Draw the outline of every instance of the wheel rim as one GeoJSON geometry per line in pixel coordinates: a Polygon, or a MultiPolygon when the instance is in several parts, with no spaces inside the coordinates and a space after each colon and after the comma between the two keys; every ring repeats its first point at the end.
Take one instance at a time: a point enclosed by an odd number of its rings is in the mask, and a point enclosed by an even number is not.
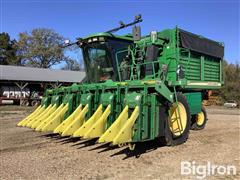
{"type": "Polygon", "coordinates": [[[38,104],[38,102],[36,101],[32,101],[31,105],[33,106],[37,106],[38,104]]]}
{"type": "Polygon", "coordinates": [[[183,104],[179,102],[178,101],[179,113],[178,112],[177,104],[175,102],[173,105],[170,109],[170,120],[169,124],[171,132],[176,136],[180,136],[184,131],[186,129],[187,123],[187,113],[185,108],[183,104]],[[180,117],[181,117],[182,118],[177,118],[180,117]],[[179,115],[180,113],[180,116],[179,115]]]}
{"type": "Polygon", "coordinates": [[[205,113],[201,112],[197,115],[196,122],[198,126],[199,126],[203,125],[205,117],[204,118],[204,114],[205,113]]]}

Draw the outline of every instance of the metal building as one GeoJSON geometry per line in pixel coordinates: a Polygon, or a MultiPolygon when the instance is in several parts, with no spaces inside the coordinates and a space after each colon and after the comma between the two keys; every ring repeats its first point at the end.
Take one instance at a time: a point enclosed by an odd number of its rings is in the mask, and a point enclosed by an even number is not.
{"type": "MultiPolygon", "coordinates": [[[[18,100],[23,102],[19,104],[23,104],[27,102],[27,97],[31,96],[31,92],[37,92],[41,95],[46,88],[53,88],[58,87],[64,85],[64,86],[69,85],[73,83],[80,83],[84,79],[85,75],[85,71],[74,71],[62,70],[48,69],[16,66],[0,65],[0,105],[3,101],[11,99],[18,100]]],[[[27,104],[29,106],[29,100],[27,104]]]]}

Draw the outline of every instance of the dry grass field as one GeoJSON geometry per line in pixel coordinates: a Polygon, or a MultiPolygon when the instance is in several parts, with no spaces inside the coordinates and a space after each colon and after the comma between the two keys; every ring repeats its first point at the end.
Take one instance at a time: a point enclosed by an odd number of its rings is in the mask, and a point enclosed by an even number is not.
{"type": "Polygon", "coordinates": [[[226,109],[219,107],[207,107],[209,121],[205,129],[201,131],[191,131],[190,136],[187,142],[181,145],[174,147],[170,147],[162,146],[157,140],[143,143],[137,145],[135,151],[129,151],[127,147],[120,148],[106,144],[96,144],[94,140],[84,140],[68,138],[62,138],[57,135],[40,133],[27,128],[20,127],[16,127],[16,123],[22,119],[33,110],[30,108],[23,108],[12,106],[1,107],[0,108],[1,113],[0,126],[0,135],[1,139],[0,150],[0,179],[83,179],[196,179],[195,175],[180,175],[180,165],[181,161],[194,161],[198,164],[205,164],[209,161],[212,163],[220,165],[235,165],[237,169],[237,175],[223,176],[219,175],[213,176],[207,176],[207,179],[240,179],[239,169],[240,167],[240,160],[239,156],[240,150],[239,137],[240,123],[240,114],[239,109],[226,109]]]}

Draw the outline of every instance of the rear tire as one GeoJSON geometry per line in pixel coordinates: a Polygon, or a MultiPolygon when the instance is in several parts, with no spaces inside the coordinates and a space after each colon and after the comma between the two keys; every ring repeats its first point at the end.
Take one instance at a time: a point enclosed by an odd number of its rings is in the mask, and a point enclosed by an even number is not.
{"type": "MultiPolygon", "coordinates": [[[[173,122],[171,125],[171,119],[169,119],[173,116],[169,114],[168,117],[169,118],[166,118],[164,130],[165,136],[165,140],[167,145],[169,146],[173,146],[178,145],[184,143],[188,139],[190,128],[191,122],[190,109],[185,96],[183,94],[179,93],[177,93],[177,98],[179,105],[180,107],[181,105],[182,112],[180,112],[182,123],[181,121],[182,126],[184,121],[184,125],[182,131],[178,134],[173,132],[173,122]],[[172,126],[172,130],[171,128],[172,126]]],[[[169,109],[171,109],[172,105],[169,109]]]]}
{"type": "Polygon", "coordinates": [[[207,113],[205,107],[202,107],[201,112],[199,114],[192,116],[191,123],[192,121],[191,129],[194,130],[201,130],[205,128],[208,118],[207,120],[207,113]]]}

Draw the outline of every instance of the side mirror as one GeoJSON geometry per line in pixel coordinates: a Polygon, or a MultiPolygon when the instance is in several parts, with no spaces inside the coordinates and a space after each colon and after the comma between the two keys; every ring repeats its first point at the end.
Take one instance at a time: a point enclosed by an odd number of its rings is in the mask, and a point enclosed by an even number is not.
{"type": "Polygon", "coordinates": [[[134,41],[138,41],[141,40],[141,27],[139,26],[134,26],[133,29],[132,33],[133,35],[133,39],[134,41]]]}

